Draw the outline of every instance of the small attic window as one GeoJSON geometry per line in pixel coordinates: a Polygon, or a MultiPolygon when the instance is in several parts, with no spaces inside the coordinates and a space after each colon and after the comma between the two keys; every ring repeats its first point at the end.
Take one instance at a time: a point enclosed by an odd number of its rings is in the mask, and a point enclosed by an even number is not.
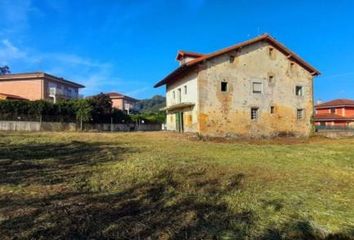
{"type": "Polygon", "coordinates": [[[221,90],[222,92],[226,92],[227,91],[227,87],[228,83],[226,82],[221,82],[221,90]]]}
{"type": "Polygon", "coordinates": [[[269,47],[268,49],[268,53],[269,57],[274,57],[275,52],[274,54],[274,48],[273,47],[269,47]]]}
{"type": "Polygon", "coordinates": [[[232,63],[234,62],[235,58],[235,56],[234,55],[230,55],[229,58],[229,62],[232,63]]]}

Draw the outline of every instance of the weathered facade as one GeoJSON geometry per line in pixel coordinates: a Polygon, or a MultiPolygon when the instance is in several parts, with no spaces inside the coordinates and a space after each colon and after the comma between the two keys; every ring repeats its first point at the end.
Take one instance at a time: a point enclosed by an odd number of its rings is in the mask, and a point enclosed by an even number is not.
{"type": "Polygon", "coordinates": [[[167,106],[166,104],[167,118],[166,124],[168,130],[191,132],[212,136],[252,137],[265,137],[283,135],[308,136],[311,131],[311,118],[313,114],[313,77],[320,73],[306,63],[296,55],[267,34],[243,43],[206,55],[198,54],[190,55],[186,52],[179,52],[178,61],[188,58],[179,68],[154,86],[157,87],[166,84],[167,106]]]}

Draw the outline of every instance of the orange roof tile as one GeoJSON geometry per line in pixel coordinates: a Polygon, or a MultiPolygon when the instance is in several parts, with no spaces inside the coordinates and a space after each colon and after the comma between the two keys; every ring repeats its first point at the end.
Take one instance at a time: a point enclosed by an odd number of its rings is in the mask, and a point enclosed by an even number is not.
{"type": "Polygon", "coordinates": [[[297,63],[303,67],[313,75],[318,75],[321,73],[313,67],[302,59],[296,54],[287,48],[268,34],[264,34],[257,37],[230,47],[222,49],[213,53],[200,56],[193,60],[182,65],[153,86],[156,88],[176,80],[182,74],[184,74],[193,69],[193,67],[202,62],[224,54],[250,45],[262,41],[266,41],[273,46],[288,56],[288,58],[297,63]]]}
{"type": "Polygon", "coordinates": [[[354,100],[348,99],[337,99],[330,101],[316,105],[315,108],[318,109],[324,108],[337,107],[342,107],[349,106],[354,107],[354,100]]]}

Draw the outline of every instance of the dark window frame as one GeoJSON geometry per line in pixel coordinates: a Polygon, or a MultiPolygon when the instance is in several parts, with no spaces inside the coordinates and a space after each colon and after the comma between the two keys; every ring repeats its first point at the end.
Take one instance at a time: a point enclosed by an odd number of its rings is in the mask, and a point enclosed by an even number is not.
{"type": "Polygon", "coordinates": [[[259,113],[258,115],[259,109],[258,107],[251,107],[251,117],[250,115],[252,121],[253,120],[257,120],[259,116],[258,117],[259,113]]]}
{"type": "Polygon", "coordinates": [[[220,88],[221,86],[221,92],[227,92],[228,90],[228,82],[225,81],[221,82],[220,88]]]}

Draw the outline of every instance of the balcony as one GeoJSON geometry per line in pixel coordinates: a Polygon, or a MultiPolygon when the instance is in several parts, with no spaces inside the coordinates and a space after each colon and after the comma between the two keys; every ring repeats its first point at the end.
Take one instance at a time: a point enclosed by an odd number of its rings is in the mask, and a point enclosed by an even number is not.
{"type": "Polygon", "coordinates": [[[78,98],[78,93],[72,90],[68,90],[66,89],[64,90],[59,88],[51,87],[53,88],[49,88],[49,97],[56,98],[61,98],[70,99],[74,98],[74,99],[78,98]]]}

